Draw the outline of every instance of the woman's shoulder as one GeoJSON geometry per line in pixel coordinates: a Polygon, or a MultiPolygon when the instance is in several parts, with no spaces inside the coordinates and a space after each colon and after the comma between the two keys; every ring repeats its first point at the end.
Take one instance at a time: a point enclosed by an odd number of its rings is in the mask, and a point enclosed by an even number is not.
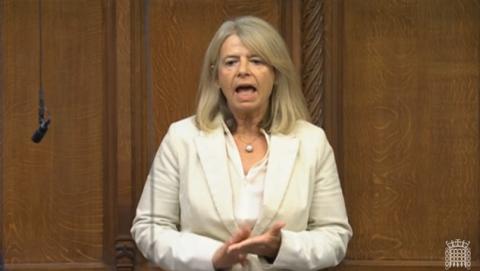
{"type": "Polygon", "coordinates": [[[331,150],[331,145],[323,129],[316,125],[307,121],[301,120],[297,122],[294,131],[294,137],[297,138],[305,153],[309,153],[316,157],[319,154],[324,154],[326,150],[331,150]]]}
{"type": "Polygon", "coordinates": [[[297,137],[301,138],[308,137],[306,138],[315,137],[325,137],[325,133],[323,129],[321,127],[317,126],[314,124],[304,120],[298,120],[296,123],[294,130],[291,132],[297,137]]]}
{"type": "Polygon", "coordinates": [[[173,135],[174,136],[190,136],[198,134],[199,130],[196,125],[195,120],[195,116],[191,116],[172,122],[168,130],[168,133],[173,135]]]}
{"type": "Polygon", "coordinates": [[[175,128],[184,128],[189,129],[187,128],[193,129],[191,128],[196,128],[195,121],[195,115],[192,115],[175,121],[170,124],[170,128],[174,127],[175,128]]]}

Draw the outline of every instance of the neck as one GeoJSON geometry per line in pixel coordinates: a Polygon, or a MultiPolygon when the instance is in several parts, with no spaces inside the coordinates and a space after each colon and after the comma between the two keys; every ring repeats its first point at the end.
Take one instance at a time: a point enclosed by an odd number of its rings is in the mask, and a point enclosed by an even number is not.
{"type": "Polygon", "coordinates": [[[256,116],[254,117],[246,115],[234,115],[235,120],[237,125],[235,133],[237,134],[244,135],[258,135],[260,131],[260,125],[259,125],[262,120],[262,116],[256,116]]]}
{"type": "Polygon", "coordinates": [[[236,129],[235,134],[246,135],[258,135],[260,132],[260,125],[266,112],[266,108],[262,108],[262,109],[257,111],[251,112],[236,112],[232,111],[233,116],[236,122],[236,129]]]}

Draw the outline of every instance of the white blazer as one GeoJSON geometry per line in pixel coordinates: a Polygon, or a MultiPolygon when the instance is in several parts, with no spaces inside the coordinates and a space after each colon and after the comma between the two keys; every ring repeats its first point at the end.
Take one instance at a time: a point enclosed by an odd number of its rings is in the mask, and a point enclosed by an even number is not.
{"type": "MultiPolygon", "coordinates": [[[[164,138],[156,155],[139,202],[131,233],[138,247],[147,259],[167,270],[213,270],[212,257],[215,252],[238,228],[234,215],[234,199],[238,197],[240,185],[231,181],[229,175],[224,131],[221,126],[209,133],[199,130],[194,123],[195,118],[191,117],[172,124],[164,138]]],[[[283,221],[287,224],[282,231],[281,247],[273,264],[268,264],[265,259],[249,254],[247,266],[234,265],[233,270],[315,270],[336,265],[343,259],[352,233],[348,220],[333,153],[322,129],[304,121],[298,121],[295,130],[288,135],[272,134],[270,141],[270,152],[265,180],[263,208],[251,234],[258,235],[264,232],[276,221],[283,221]]]]}

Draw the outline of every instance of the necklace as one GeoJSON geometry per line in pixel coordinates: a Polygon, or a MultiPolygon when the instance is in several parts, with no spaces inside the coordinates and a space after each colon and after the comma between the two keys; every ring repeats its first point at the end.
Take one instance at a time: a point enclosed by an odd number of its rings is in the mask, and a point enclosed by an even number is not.
{"type": "Polygon", "coordinates": [[[237,139],[241,141],[241,142],[245,144],[245,148],[243,149],[248,153],[252,153],[254,150],[253,144],[260,136],[255,137],[251,142],[246,142],[239,136],[237,136],[237,139]]]}

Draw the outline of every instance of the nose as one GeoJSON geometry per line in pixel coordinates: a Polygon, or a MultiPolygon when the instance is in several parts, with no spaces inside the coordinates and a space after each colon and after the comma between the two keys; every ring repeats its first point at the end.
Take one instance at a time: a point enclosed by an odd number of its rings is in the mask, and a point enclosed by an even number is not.
{"type": "Polygon", "coordinates": [[[248,60],[245,59],[241,59],[239,65],[238,72],[238,76],[245,76],[250,74],[249,65],[249,64],[248,60]]]}

